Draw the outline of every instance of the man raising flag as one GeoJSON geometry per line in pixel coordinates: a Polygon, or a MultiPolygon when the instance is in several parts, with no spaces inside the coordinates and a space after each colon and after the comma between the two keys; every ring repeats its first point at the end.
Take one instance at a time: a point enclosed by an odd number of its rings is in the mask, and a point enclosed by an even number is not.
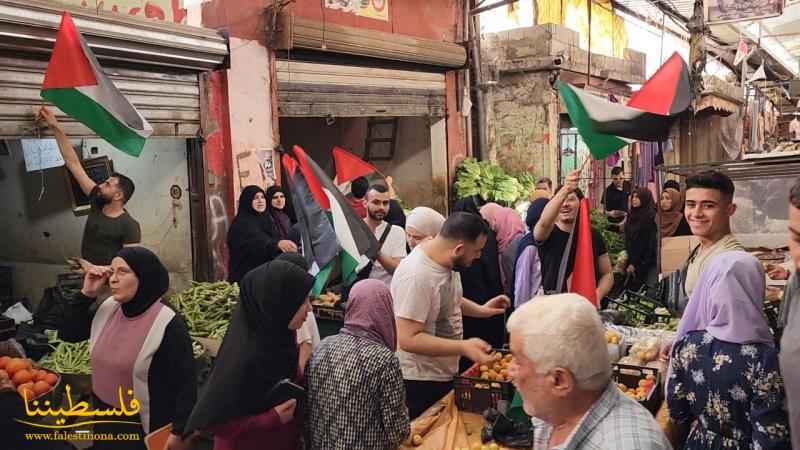
{"type": "Polygon", "coordinates": [[[613,276],[612,267],[603,238],[599,233],[588,226],[588,202],[581,208],[581,202],[585,198],[578,186],[581,168],[568,174],[564,184],[547,204],[533,231],[534,241],[538,247],[541,260],[543,288],[547,294],[567,292],[569,285],[570,291],[579,293],[591,301],[593,296],[596,301],[606,296],[613,286],[613,276]],[[596,282],[595,294],[586,291],[586,286],[593,286],[596,282]],[[580,209],[586,209],[586,213],[581,217],[583,225],[578,218],[580,209]],[[567,254],[563,274],[561,269],[564,256],[567,254]],[[577,224],[574,238],[570,238],[577,224]],[[584,258],[578,262],[578,257],[584,258]],[[588,279],[587,274],[593,279],[588,279]]]}

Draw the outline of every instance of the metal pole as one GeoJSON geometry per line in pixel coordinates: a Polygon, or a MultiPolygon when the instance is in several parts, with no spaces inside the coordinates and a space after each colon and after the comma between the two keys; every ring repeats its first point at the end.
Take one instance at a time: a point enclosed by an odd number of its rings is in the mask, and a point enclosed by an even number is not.
{"type": "Polygon", "coordinates": [[[587,0],[588,12],[588,38],[587,61],[587,77],[586,88],[588,89],[590,85],[591,79],[591,61],[592,25],[592,0],[587,0]]]}

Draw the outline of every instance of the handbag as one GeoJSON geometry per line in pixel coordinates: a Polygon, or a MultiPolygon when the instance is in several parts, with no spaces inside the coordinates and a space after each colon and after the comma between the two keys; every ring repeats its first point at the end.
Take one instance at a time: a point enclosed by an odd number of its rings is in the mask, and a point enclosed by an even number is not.
{"type": "Polygon", "coordinates": [[[701,247],[698,244],[692,251],[683,266],[678,270],[672,272],[665,278],[661,280],[659,288],[662,294],[662,302],[674,317],[681,317],[690,297],[686,294],[685,283],[689,265],[693,260],[701,247]]]}

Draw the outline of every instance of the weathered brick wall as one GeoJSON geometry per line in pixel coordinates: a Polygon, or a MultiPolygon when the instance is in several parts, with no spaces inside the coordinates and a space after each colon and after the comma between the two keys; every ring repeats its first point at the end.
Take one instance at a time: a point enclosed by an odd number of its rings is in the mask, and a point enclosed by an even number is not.
{"type": "MultiPolygon", "coordinates": [[[[587,51],[579,49],[579,34],[561,25],[548,24],[484,35],[481,47],[484,78],[489,81],[485,93],[489,158],[511,173],[529,171],[538,176],[547,176],[557,180],[558,162],[559,99],[550,82],[562,73],[570,79],[587,70],[587,51]]],[[[640,83],[644,81],[645,55],[627,49],[625,60],[592,54],[593,91],[599,86],[615,87],[624,86],[627,92],[627,83],[640,83]]]]}
{"type": "Polygon", "coordinates": [[[530,72],[503,75],[488,97],[488,137],[490,148],[490,158],[511,173],[529,171],[539,176],[554,176],[557,165],[554,156],[558,153],[554,144],[558,120],[557,113],[556,94],[549,83],[550,72],[530,72]]]}

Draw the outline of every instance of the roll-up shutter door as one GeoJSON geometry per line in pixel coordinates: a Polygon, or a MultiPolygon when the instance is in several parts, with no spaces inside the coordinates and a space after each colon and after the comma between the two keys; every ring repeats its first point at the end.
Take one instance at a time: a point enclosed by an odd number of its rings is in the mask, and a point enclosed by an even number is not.
{"type": "MultiPolygon", "coordinates": [[[[121,91],[152,125],[154,130],[153,136],[188,137],[197,137],[200,121],[200,110],[198,73],[173,73],[138,71],[126,69],[104,68],[106,72],[121,91]]],[[[33,135],[35,110],[45,102],[39,95],[47,62],[0,57],[0,138],[15,138],[33,135]]],[[[93,136],[93,132],[55,109],[68,135],[88,137],[93,136]]]]}
{"type": "Polygon", "coordinates": [[[277,65],[278,79],[279,113],[281,117],[323,117],[440,116],[445,115],[445,79],[443,74],[435,73],[348,66],[297,61],[279,60],[277,65]]]}
{"type": "MultiPolygon", "coordinates": [[[[79,30],[105,71],[120,90],[153,126],[154,136],[196,137],[200,126],[199,73],[224,67],[228,53],[227,40],[214,30],[139,19],[112,13],[89,13],[86,9],[54,4],[37,0],[0,0],[0,138],[30,137],[34,132],[34,113],[44,103],[39,94],[47,64],[63,11],[70,11],[79,30]]],[[[57,111],[68,135],[78,137],[93,137],[92,131],[57,111]]]]}
{"type": "Polygon", "coordinates": [[[466,63],[466,50],[463,45],[437,40],[419,38],[401,34],[384,32],[317,21],[296,17],[291,14],[281,13],[278,17],[273,31],[271,24],[266,27],[268,37],[274,48],[283,50],[304,49],[336,53],[435,66],[451,69],[463,68],[466,63]]]}

